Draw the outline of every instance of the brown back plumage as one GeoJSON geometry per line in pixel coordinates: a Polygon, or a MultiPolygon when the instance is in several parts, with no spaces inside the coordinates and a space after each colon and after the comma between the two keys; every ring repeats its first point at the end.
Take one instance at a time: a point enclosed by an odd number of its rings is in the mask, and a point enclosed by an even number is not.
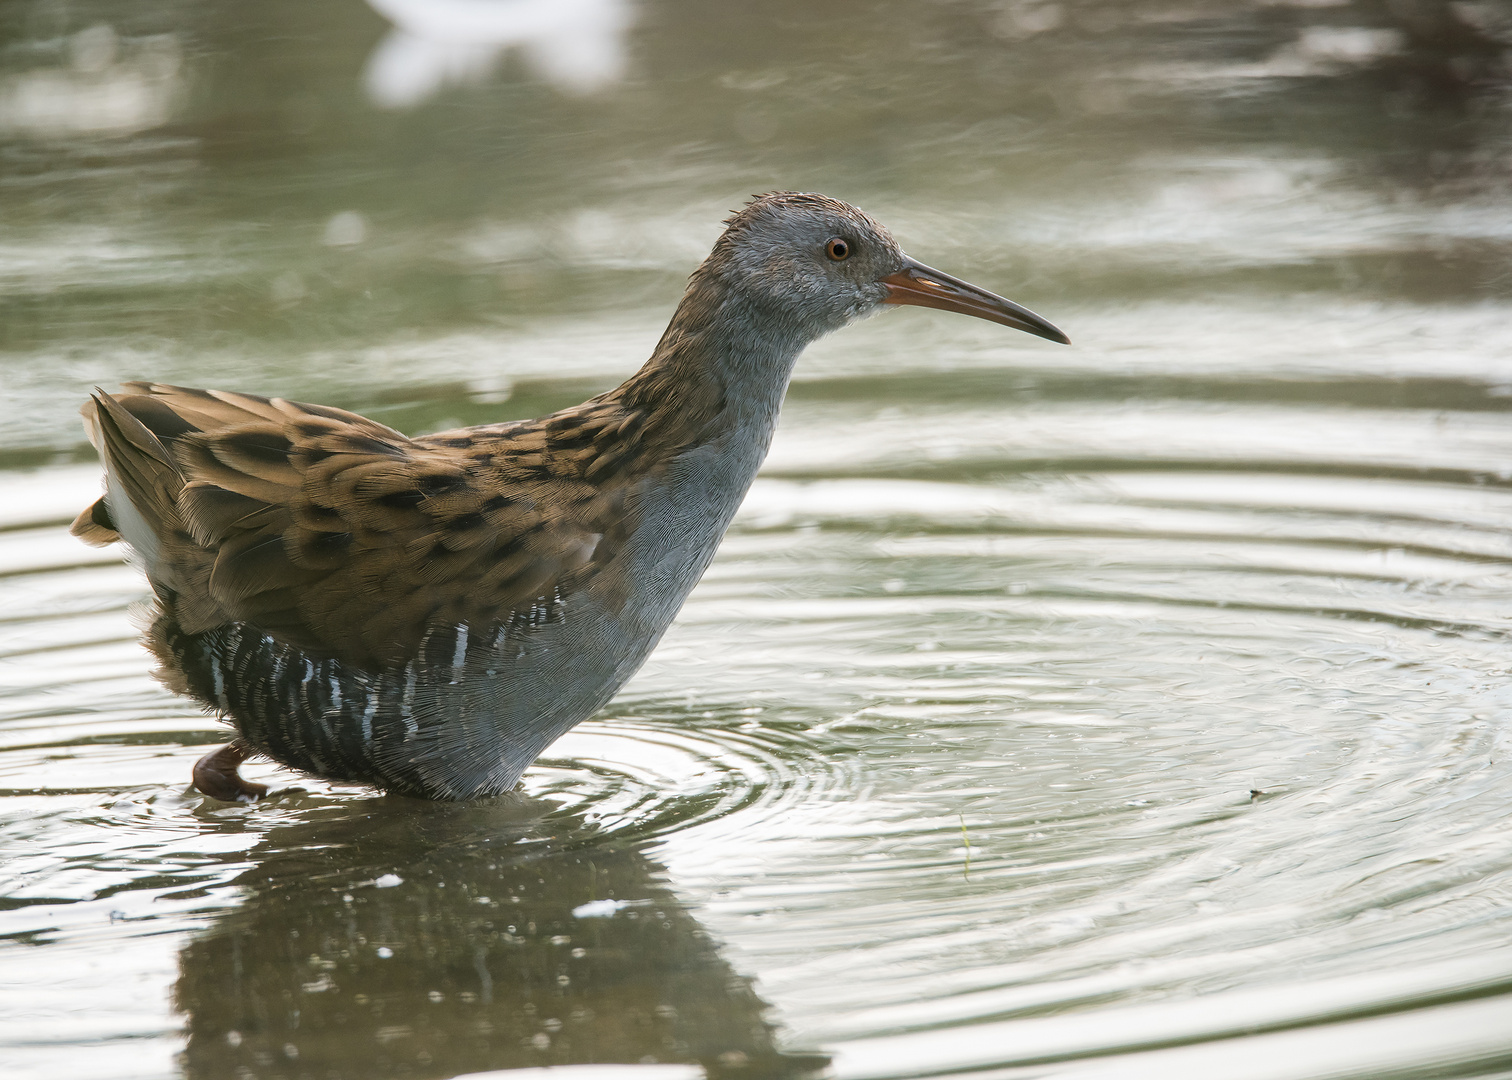
{"type": "MultiPolygon", "coordinates": [[[[571,591],[584,567],[609,560],[633,523],[633,502],[614,480],[641,461],[640,414],[605,398],[541,419],[413,439],[351,412],[281,399],[133,382],[117,397],[99,391],[85,411],[110,476],[155,533],[156,551],[144,553],[150,580],[187,634],[234,622],[247,623],[309,653],[372,668],[413,655],[428,627],[441,623],[483,626],[497,623],[540,596],[571,591]]],[[[102,500],[79,515],[73,533],[95,544],[119,539],[122,524],[102,500]]]]}

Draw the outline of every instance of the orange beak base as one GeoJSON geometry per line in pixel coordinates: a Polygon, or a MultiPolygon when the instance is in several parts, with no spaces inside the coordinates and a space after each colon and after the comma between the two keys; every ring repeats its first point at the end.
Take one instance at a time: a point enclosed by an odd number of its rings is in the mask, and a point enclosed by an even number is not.
{"type": "Polygon", "coordinates": [[[1070,344],[1070,340],[1061,330],[1023,306],[910,259],[903,269],[879,280],[890,292],[884,303],[927,307],[956,312],[1012,327],[1061,344],[1070,344]]]}

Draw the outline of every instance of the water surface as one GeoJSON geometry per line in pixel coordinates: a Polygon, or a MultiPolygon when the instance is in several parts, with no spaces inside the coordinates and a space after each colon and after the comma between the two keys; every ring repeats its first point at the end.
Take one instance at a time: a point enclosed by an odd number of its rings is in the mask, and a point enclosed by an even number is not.
{"type": "Polygon", "coordinates": [[[0,1063],[16,1078],[439,1077],[550,1065],[605,1066],[568,1077],[1257,1077],[1512,1077],[1512,426],[1512,232],[1506,111],[1492,78],[1505,38],[1495,5],[1425,6],[1465,30],[1439,38],[1372,5],[1025,3],[708,5],[600,0],[532,22],[523,3],[484,18],[465,4],[10,4],[0,54],[0,542],[0,1063]],[[771,457],[710,572],[647,667],[609,707],[551,748],[511,798],[433,805],[253,768],[297,792],[250,808],[208,802],[187,786],[190,765],[225,729],[152,681],[133,612],[147,591],[137,571],[65,534],[99,483],[75,413],[88,388],[134,378],[273,393],[356,409],[409,432],[539,414],[613,387],[645,358],[727,210],[774,186],[824,190],[876,213],[914,255],[1027,303],[1069,331],[1070,349],[943,313],[897,310],[817,344],[801,362],[771,457]]]}

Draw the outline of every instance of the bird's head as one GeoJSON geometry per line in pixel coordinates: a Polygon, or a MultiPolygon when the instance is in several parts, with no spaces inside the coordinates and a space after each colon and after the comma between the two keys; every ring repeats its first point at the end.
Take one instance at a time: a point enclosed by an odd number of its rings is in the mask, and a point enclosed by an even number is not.
{"type": "Polygon", "coordinates": [[[727,227],[703,270],[719,275],[728,293],[746,297],[770,317],[791,323],[814,338],[889,304],[933,307],[979,317],[1065,344],[1070,341],[1058,328],[1018,304],[933,269],[905,255],[886,228],[855,207],[819,194],[780,192],[759,196],[727,221],[727,227]]]}

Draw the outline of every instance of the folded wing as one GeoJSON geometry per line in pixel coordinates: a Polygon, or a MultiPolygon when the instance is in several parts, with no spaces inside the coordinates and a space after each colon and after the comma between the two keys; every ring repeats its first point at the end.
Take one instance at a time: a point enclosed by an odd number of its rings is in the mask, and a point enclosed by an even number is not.
{"type": "Polygon", "coordinates": [[[601,482],[609,438],[625,419],[591,403],[577,416],[415,439],[345,410],[242,394],[132,382],[120,396],[97,392],[84,413],[106,466],[107,494],[76,520],[73,533],[94,544],[125,538],[143,561],[154,589],[189,634],[234,622],[246,623],[317,656],[331,656],[371,668],[414,656],[428,628],[438,624],[494,626],[539,597],[570,593],[591,561],[610,559],[628,525],[623,497],[601,482]],[[560,454],[561,445],[579,446],[581,453],[560,454]]]}

